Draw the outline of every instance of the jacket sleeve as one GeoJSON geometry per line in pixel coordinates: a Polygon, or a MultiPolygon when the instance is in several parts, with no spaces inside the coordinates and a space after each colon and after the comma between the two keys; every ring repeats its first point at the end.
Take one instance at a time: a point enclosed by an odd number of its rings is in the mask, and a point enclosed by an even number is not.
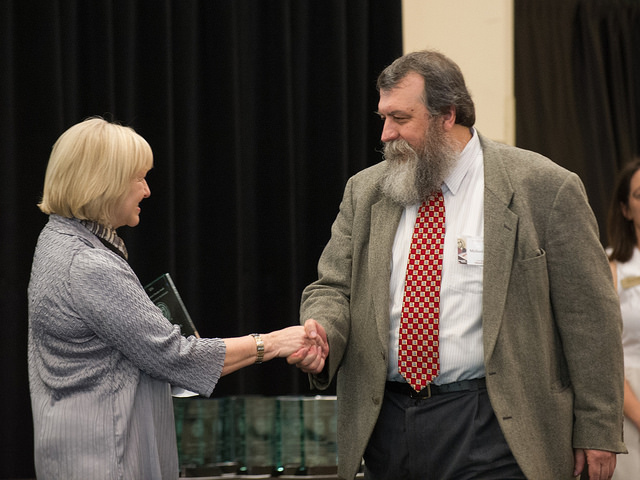
{"type": "Polygon", "coordinates": [[[310,376],[311,388],[326,389],[335,375],[341,362],[350,335],[350,305],[353,255],[352,234],[354,214],[353,193],[353,179],[349,179],[345,189],[338,214],[331,228],[331,236],[318,262],[318,280],[306,287],[302,295],[300,314],[302,324],[312,317],[325,328],[330,348],[328,360],[324,371],[320,375],[310,376]]]}
{"type": "Polygon", "coordinates": [[[555,198],[547,224],[547,245],[546,252],[552,305],[574,393],[574,423],[573,448],[597,449],[621,452],[626,451],[622,439],[623,369],[623,357],[621,341],[622,324],[618,299],[613,284],[607,259],[598,237],[598,229],[581,181],[572,173],[561,186],[555,198]]]}

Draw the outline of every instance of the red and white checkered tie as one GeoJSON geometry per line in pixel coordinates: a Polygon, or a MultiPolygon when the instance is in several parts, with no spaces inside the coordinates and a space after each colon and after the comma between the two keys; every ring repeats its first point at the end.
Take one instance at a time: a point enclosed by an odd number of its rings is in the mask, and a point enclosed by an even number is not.
{"type": "Polygon", "coordinates": [[[439,307],[444,237],[445,233],[445,207],[442,192],[438,189],[421,206],[418,212],[408,260],[404,297],[399,336],[399,355],[398,364],[399,372],[416,391],[420,391],[439,374],[438,335],[439,331],[439,307]]]}

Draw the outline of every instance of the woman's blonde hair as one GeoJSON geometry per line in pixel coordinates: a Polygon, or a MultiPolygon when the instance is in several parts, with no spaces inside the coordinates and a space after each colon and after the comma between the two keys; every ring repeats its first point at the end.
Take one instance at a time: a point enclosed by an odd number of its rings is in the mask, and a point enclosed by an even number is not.
{"type": "Polygon", "coordinates": [[[131,181],[141,172],[151,169],[153,162],[152,152],[148,142],[131,128],[109,122],[99,117],[93,117],[71,127],[62,134],[53,146],[46,171],[42,201],[37,205],[45,214],[56,214],[64,217],[91,220],[107,226],[111,226],[111,218],[120,202],[128,193],[131,181]]]}

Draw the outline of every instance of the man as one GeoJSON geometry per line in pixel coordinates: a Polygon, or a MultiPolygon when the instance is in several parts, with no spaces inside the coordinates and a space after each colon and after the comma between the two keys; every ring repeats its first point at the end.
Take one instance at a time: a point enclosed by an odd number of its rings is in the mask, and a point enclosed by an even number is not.
{"type": "Polygon", "coordinates": [[[365,478],[373,480],[423,479],[570,479],[587,469],[592,480],[611,479],[618,453],[626,451],[621,437],[623,385],[620,313],[605,254],[599,242],[596,223],[579,177],[537,154],[490,141],[474,130],[475,110],[460,70],[452,61],[437,52],[425,51],[404,55],[384,70],[378,80],[385,160],[349,179],[331,237],[318,264],[319,279],[304,290],[300,316],[308,331],[327,338],[330,350],[289,358],[310,375],[312,387],[325,389],[337,373],[339,475],[351,480],[365,459],[365,478]],[[420,238],[428,233],[427,247],[414,245],[412,237],[420,238]],[[415,233],[413,224],[437,223],[415,233]],[[414,281],[415,275],[430,275],[425,281],[414,281]],[[426,295],[428,300],[416,300],[408,295],[426,295]]]}

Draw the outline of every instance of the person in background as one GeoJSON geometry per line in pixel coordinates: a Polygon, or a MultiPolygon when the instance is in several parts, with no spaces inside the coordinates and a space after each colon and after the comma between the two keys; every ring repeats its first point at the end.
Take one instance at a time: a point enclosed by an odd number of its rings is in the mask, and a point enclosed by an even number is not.
{"type": "Polygon", "coordinates": [[[140,222],[140,202],[151,194],[144,176],[152,167],[152,151],[147,142],[132,129],[95,117],[70,127],[55,143],[48,163],[40,209],[50,216],[37,241],[28,290],[29,314],[28,355],[30,390],[34,425],[35,463],[37,478],[118,479],[178,479],[179,472],[177,449],[170,384],[210,397],[220,377],[252,364],[316,347],[320,338],[310,339],[300,325],[266,333],[226,339],[183,337],[178,326],[171,324],[149,298],[127,261],[127,249],[115,230],[124,226],[134,227],[140,222]]]}
{"type": "Polygon", "coordinates": [[[640,478],[640,159],[636,159],[624,167],[619,174],[609,210],[608,227],[608,236],[609,244],[608,253],[615,286],[619,296],[623,323],[622,342],[624,354],[624,428],[625,442],[630,454],[619,457],[613,479],[618,480],[635,480],[640,478]]]}
{"type": "Polygon", "coordinates": [[[623,375],[620,309],[596,222],[579,177],[538,154],[491,141],[474,129],[475,109],[459,67],[437,51],[410,52],[392,63],[378,77],[378,113],[382,121],[383,162],[359,172],[348,181],[331,236],[318,262],[318,279],[302,292],[301,319],[307,329],[328,340],[328,347],[289,357],[289,361],[309,373],[312,387],[323,389],[337,376],[339,476],[353,480],[364,456],[364,477],[371,480],[570,479],[587,470],[591,480],[611,479],[616,463],[616,452],[625,452],[622,435],[623,375]]]}

